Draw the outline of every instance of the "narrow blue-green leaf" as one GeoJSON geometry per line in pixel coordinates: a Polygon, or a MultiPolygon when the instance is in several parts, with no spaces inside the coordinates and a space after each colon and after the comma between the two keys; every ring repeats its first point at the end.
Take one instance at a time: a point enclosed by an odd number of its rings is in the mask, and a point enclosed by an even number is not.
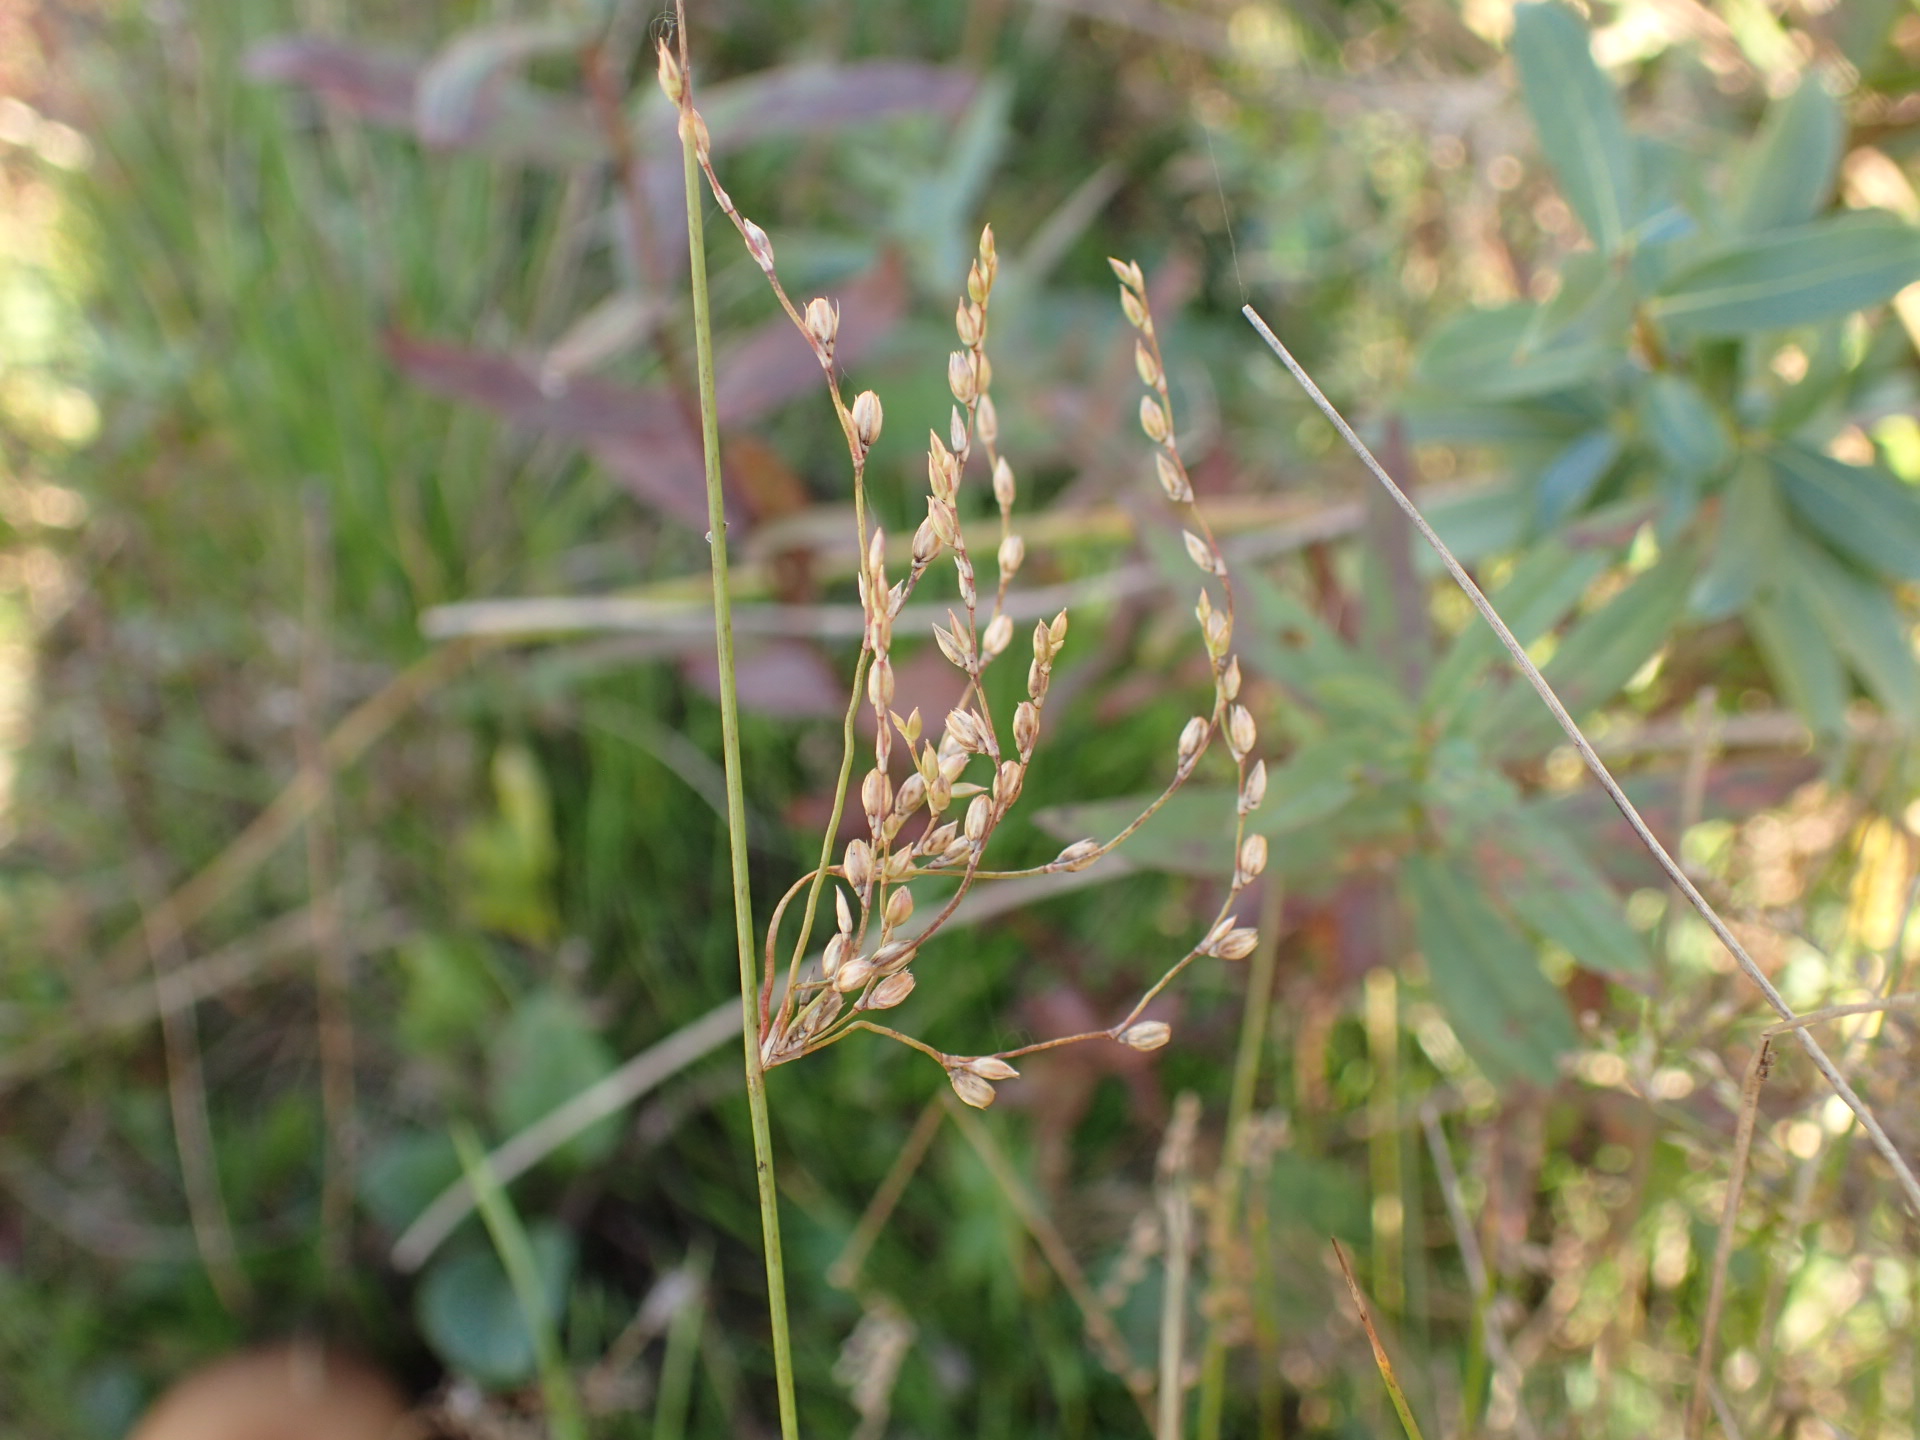
{"type": "Polygon", "coordinates": [[[1521,303],[1496,308],[1468,311],[1443,324],[1423,347],[1414,372],[1416,383],[1427,389],[1491,400],[1513,399],[1571,388],[1612,372],[1625,357],[1624,336],[1604,338],[1575,337],[1565,343],[1528,344],[1538,312],[1536,305],[1521,303]]]}
{"type": "Polygon", "coordinates": [[[1534,948],[1492,906],[1463,866],[1437,856],[1413,855],[1403,862],[1402,874],[1434,995],[1465,1048],[1489,1079],[1498,1084],[1522,1079],[1550,1085],[1557,1076],[1559,1058],[1577,1045],[1577,1035],[1560,991],[1542,974],[1534,948]]]}
{"type": "Polygon", "coordinates": [[[1825,219],[1743,241],[1673,276],[1646,309],[1676,339],[1736,336],[1818,322],[1880,303],[1920,277],[1920,231],[1894,216],[1880,213],[1858,213],[1825,219]]]}
{"type": "Polygon", "coordinates": [[[1768,453],[1786,500],[1800,519],[1851,557],[1891,577],[1904,580],[1920,579],[1920,491],[1880,468],[1849,465],[1788,442],[1768,453]]]}
{"type": "MultiPolygon", "coordinates": [[[[1516,486],[1496,486],[1464,493],[1434,503],[1426,512],[1430,524],[1460,561],[1469,564],[1511,550],[1521,537],[1528,515],[1527,496],[1516,486]]],[[[1430,550],[1423,550],[1417,563],[1423,571],[1439,569],[1439,563],[1430,550]]]]}
{"type": "Polygon", "coordinates": [[[1552,529],[1581,509],[1620,457],[1621,441],[1611,428],[1603,427],[1588,432],[1564,448],[1542,471],[1536,485],[1534,510],[1536,524],[1543,530],[1552,529]]]}
{"type": "Polygon", "coordinates": [[[1745,608],[1761,584],[1779,575],[1788,529],[1774,478],[1768,467],[1751,458],[1737,469],[1724,491],[1711,559],[1693,590],[1690,603],[1693,614],[1704,620],[1721,620],[1745,608]]]}
{"type": "Polygon", "coordinates": [[[1781,695],[1818,735],[1839,735],[1844,721],[1847,687],[1845,671],[1806,598],[1795,588],[1778,587],[1760,591],[1747,606],[1742,617],[1781,695]]]}
{"type": "Polygon", "coordinates": [[[1481,444],[1502,446],[1564,443],[1587,431],[1595,422],[1596,416],[1570,411],[1555,411],[1537,403],[1485,402],[1456,396],[1440,388],[1409,391],[1401,411],[1411,441],[1420,444],[1481,444]]]}
{"type": "Polygon", "coordinates": [[[1845,137],[1845,118],[1838,103],[1826,89],[1815,72],[1807,70],[1794,94],[1773,103],[1754,142],[1747,148],[1735,172],[1728,207],[1734,225],[1750,234],[1805,223],[1819,214],[1830,200],[1845,137]]]}
{"type": "Polygon", "coordinates": [[[1681,374],[1664,372],[1654,375],[1641,390],[1639,408],[1641,422],[1649,441],[1669,471],[1696,481],[1720,470],[1733,456],[1733,439],[1725,420],[1697,384],[1681,374]]]}
{"type": "Polygon", "coordinates": [[[1565,951],[1586,968],[1622,976],[1645,974],[1651,966],[1647,948],[1626,919],[1623,903],[1574,839],[1542,817],[1521,812],[1486,830],[1482,840],[1497,852],[1489,876],[1497,895],[1524,924],[1565,951]]]}
{"type": "Polygon", "coordinates": [[[1830,643],[1844,656],[1872,694],[1899,720],[1910,723],[1920,714],[1920,670],[1916,666],[1910,629],[1890,592],[1844,566],[1818,545],[1802,540],[1789,545],[1789,575],[1796,588],[1802,590],[1830,643]]]}
{"type": "Polygon", "coordinates": [[[1602,252],[1612,254],[1620,248],[1637,201],[1636,160],[1615,89],[1592,59],[1585,27],[1568,8],[1553,3],[1519,5],[1515,10],[1511,48],[1520,73],[1524,98],[1546,155],[1567,200],[1602,252]]]}
{"type": "MultiPolygon", "coordinates": [[[[1533,548],[1519,560],[1504,583],[1489,593],[1495,608],[1524,646],[1532,643],[1565,618],[1610,561],[1607,552],[1596,548],[1576,550],[1550,539],[1533,548]]],[[[1489,665],[1504,654],[1491,629],[1476,621],[1457,638],[1429,679],[1424,703],[1430,715],[1444,715],[1460,702],[1489,665]]]]}
{"type": "MultiPolygon", "coordinates": [[[[1662,646],[1682,614],[1695,563],[1689,551],[1675,548],[1596,612],[1584,616],[1571,628],[1542,671],[1569,710],[1576,716],[1612,698],[1662,646]]],[[[1473,730],[1491,746],[1525,751],[1559,734],[1558,727],[1530,687],[1516,678],[1479,716],[1473,730]]]]}
{"type": "MultiPolygon", "coordinates": [[[[416,1314],[427,1341],[449,1367],[491,1386],[510,1386],[530,1379],[536,1370],[537,1352],[525,1312],[500,1259],[489,1249],[472,1249],[442,1254],[432,1262],[415,1295],[416,1314]]],[[[574,1246],[571,1236],[553,1221],[537,1221],[526,1228],[549,1324],[562,1314],[574,1264],[574,1246]]]]}
{"type": "MultiPolygon", "coordinates": [[[[524,1000],[491,1038],[489,1049],[489,1106],[495,1123],[503,1133],[517,1132],[606,1076],[615,1067],[615,1056],[576,1003],[555,989],[540,989],[524,1000]]],[[[604,1158],[618,1141],[620,1120],[608,1116],[554,1152],[554,1162],[577,1169],[604,1158]]]]}

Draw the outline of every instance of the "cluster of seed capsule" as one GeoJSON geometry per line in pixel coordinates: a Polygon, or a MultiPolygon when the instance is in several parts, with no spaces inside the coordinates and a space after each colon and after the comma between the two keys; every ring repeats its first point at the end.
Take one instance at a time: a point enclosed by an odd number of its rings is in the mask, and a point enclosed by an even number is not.
{"type": "Polygon", "coordinates": [[[1017,1075],[1009,1057],[1102,1037],[1148,1052],[1169,1043],[1168,1024],[1139,1018],[1146,1007],[1197,956],[1244,960],[1259,942],[1256,930],[1240,925],[1231,907],[1267,863],[1266,840],[1245,830],[1267,786],[1264,763],[1252,758],[1258,730],[1240,696],[1241,668],[1231,649],[1233,610],[1224,559],[1200,511],[1174,436],[1171,399],[1139,265],[1112,260],[1124,315],[1136,331],[1135,364],[1146,390],[1139,412],[1163,495],[1191,516],[1182,538],[1195,565],[1226,590],[1223,607],[1202,587],[1196,611],[1216,693],[1211,714],[1194,716],[1180,732],[1174,779],[1142,815],[1106,842],[1078,839],[1033,873],[1085,869],[1127,839],[1192,775],[1216,733],[1222,736],[1238,770],[1235,871],[1228,897],[1203,937],[1110,1029],[1048,1040],[996,1055],[955,1057],[860,1017],[900,1005],[914,989],[913,965],[923,944],[948,920],[980,872],[988,840],[1020,795],[1039,735],[1053,668],[1068,633],[1066,612],[1034,625],[1026,697],[1014,708],[1010,747],[1004,747],[984,696],[983,671],[1013,643],[1014,624],[1006,609],[1007,588],[1025,560],[1025,544],[1011,523],[1018,487],[1013,468],[1001,453],[986,344],[990,301],[998,266],[991,226],[983,232],[954,321],[959,345],[947,362],[953,403],[947,433],[929,432],[926,514],[912,536],[906,573],[889,582],[887,536],[866,526],[863,471],[885,421],[881,401],[871,389],[843,402],[835,359],[840,307],[823,296],[796,308],[780,283],[766,230],[740,214],[713,170],[705,123],[685,98],[685,80],[675,57],[661,46],[660,84],[692,132],[698,162],[717,201],[821,365],[852,458],[861,543],[856,578],[863,615],[864,698],[873,715],[872,763],[857,787],[867,833],[849,841],[840,860],[798,881],[787,897],[812,884],[787,995],[771,1014],[772,954],[784,899],[769,934],[761,1057],[773,1066],[833,1043],[856,1027],[879,1031],[925,1052],[942,1065],[959,1099],[978,1108],[993,1103],[995,1083],[1017,1075]],[[919,710],[902,717],[894,709],[893,624],[933,564],[944,555],[952,559],[959,606],[931,628],[935,644],[967,682],[936,739],[925,738],[919,710]],[[999,517],[997,585],[985,604],[959,512],[959,490],[977,444],[983,453],[999,517]],[[798,969],[819,888],[832,875],[836,927],[816,968],[798,969]],[[931,873],[959,874],[960,884],[940,910],[909,935],[916,911],[909,881],[931,873]],[[905,746],[912,768],[897,786],[891,778],[895,741],[905,746]]]}

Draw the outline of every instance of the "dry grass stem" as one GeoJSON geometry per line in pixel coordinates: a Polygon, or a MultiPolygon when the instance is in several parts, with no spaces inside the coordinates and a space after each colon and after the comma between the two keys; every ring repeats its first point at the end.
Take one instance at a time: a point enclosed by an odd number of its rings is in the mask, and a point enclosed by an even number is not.
{"type": "MultiPolygon", "coordinates": [[[[307,820],[327,794],[331,777],[353,764],[399,720],[465,669],[483,643],[468,641],[445,646],[420,658],[354,709],[328,735],[320,753],[320,768],[301,767],[286,787],[215,859],[155,906],[155,919],[170,931],[183,934],[249,878],[307,820]]],[[[145,922],[110,949],[101,966],[109,976],[122,978],[148,954],[145,922]]]]}
{"type": "Polygon", "coordinates": [[[1201,1108],[1198,1096],[1189,1090],[1179,1094],[1157,1161],[1158,1202],[1164,1237],[1165,1284],[1163,1289],[1160,1320],[1156,1440],[1182,1440],[1186,1389],[1186,1324],[1190,1271],[1195,1232],[1192,1196],[1193,1151],[1201,1108]]]}
{"type": "Polygon", "coordinates": [[[1339,1269],[1371,1348],[1374,1360],[1398,1417],[1409,1440],[1422,1440],[1421,1432],[1394,1371],[1390,1358],[1378,1333],[1365,1297],[1343,1248],[1336,1239],[1331,1244],[1339,1269]]]}
{"type": "MultiPolygon", "coordinates": [[[[1242,308],[1245,316],[1374,477],[1419,530],[1531,685],[1655,862],[1704,921],[1781,1019],[1791,1023],[1799,1018],[1719,914],[1656,837],[1557,695],[1486,597],[1419,511],[1251,305],[1242,308]]],[[[1851,1110],[1891,1169],[1913,1215],[1920,1219],[1920,1180],[1873,1113],[1806,1028],[1793,1032],[1827,1082],[1851,1110]]]]}
{"type": "Polygon", "coordinates": [[[1052,1220],[1025,1187],[1013,1166],[999,1148],[985,1122],[950,1096],[942,1095],[941,1101],[1071,1298],[1079,1308],[1089,1336],[1106,1367],[1128,1386],[1150,1428],[1157,1420],[1148,1400],[1155,1386],[1152,1374],[1135,1362],[1109,1311],[1100,1301],[1052,1220]]]}

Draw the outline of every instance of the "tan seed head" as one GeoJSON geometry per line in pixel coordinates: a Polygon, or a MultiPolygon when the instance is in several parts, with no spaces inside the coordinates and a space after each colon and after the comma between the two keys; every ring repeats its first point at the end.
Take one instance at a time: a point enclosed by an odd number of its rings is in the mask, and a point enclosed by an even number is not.
{"type": "Polygon", "coordinates": [[[1189,481],[1173,457],[1163,450],[1155,452],[1155,465],[1157,477],[1166,497],[1175,504],[1192,502],[1193,494],[1189,481]]]}
{"type": "Polygon", "coordinates": [[[992,1084],[972,1071],[962,1067],[955,1067],[948,1070],[950,1083],[959,1099],[972,1108],[983,1109],[990,1107],[997,1095],[992,1084]]]}
{"type": "Polygon", "coordinates": [[[1158,444],[1166,443],[1171,431],[1166,412],[1159,402],[1151,396],[1143,396],[1140,403],[1139,417],[1142,430],[1150,440],[1158,444]]]}
{"type": "Polygon", "coordinates": [[[1255,834],[1246,836],[1240,848],[1238,858],[1238,870],[1241,883],[1259,876],[1264,870],[1268,861],[1268,841],[1264,835],[1255,834]]]}
{"type": "Polygon", "coordinates": [[[856,440],[863,454],[876,442],[882,430],[884,414],[880,399],[873,390],[864,390],[857,395],[851,408],[851,420],[856,440]]]}
{"type": "Polygon", "coordinates": [[[893,891],[888,898],[884,914],[885,928],[889,930],[897,929],[911,917],[914,909],[914,904],[911,893],[902,887],[893,891]]]}
{"type": "Polygon", "coordinates": [[[1257,760],[1249,772],[1238,803],[1239,814],[1248,814],[1258,808],[1263,801],[1267,786],[1267,772],[1264,760],[1257,760]]]}
{"type": "Polygon", "coordinates": [[[1066,846],[1053,863],[1056,867],[1071,871],[1077,871],[1085,868],[1100,856],[1100,844],[1092,839],[1083,839],[1066,846]]]}
{"type": "Polygon", "coordinates": [[[822,296],[809,301],[803,316],[806,330],[823,364],[832,364],[839,320],[839,307],[822,296]]]}
{"type": "Polygon", "coordinates": [[[1013,469],[1003,455],[995,460],[992,473],[992,486],[996,501],[1003,509],[1010,507],[1016,499],[1016,482],[1013,469]]]}
{"type": "MultiPolygon", "coordinates": [[[[1010,577],[1016,574],[1024,561],[1025,547],[1023,538],[1016,533],[1010,533],[1001,541],[997,557],[1000,570],[1003,576],[1010,577]]],[[[1011,628],[1011,620],[1009,619],[1009,631],[1011,628]]]]}
{"type": "Polygon", "coordinates": [[[981,794],[974,797],[969,804],[964,823],[964,833],[967,840],[977,846],[984,840],[992,814],[992,803],[988,796],[981,794]]]}
{"type": "Polygon", "coordinates": [[[981,638],[981,648],[983,655],[990,659],[1005,651],[1011,641],[1013,621],[1003,611],[990,622],[981,638]]]}
{"type": "Polygon", "coordinates": [[[886,978],[876,987],[868,999],[866,1008],[876,1010],[892,1009],[908,998],[915,986],[915,978],[911,972],[903,971],[886,978]]]}
{"type": "Polygon", "coordinates": [[[975,416],[975,432],[983,442],[990,446],[997,442],[999,431],[996,409],[991,396],[983,387],[977,402],[975,416]]]}
{"type": "Polygon", "coordinates": [[[684,94],[684,77],[676,55],[664,39],[657,42],[658,62],[658,78],[660,86],[670,103],[678,106],[684,94]]]}
{"type": "Polygon", "coordinates": [[[1178,759],[1182,770],[1190,766],[1199,753],[1206,740],[1210,725],[1205,717],[1193,716],[1184,726],[1178,741],[1178,759]]]}
{"type": "Polygon", "coordinates": [[[885,655],[880,655],[869,670],[867,691],[870,702],[876,713],[884,712],[890,705],[894,694],[894,675],[890,659],[885,655]]]}
{"type": "Polygon", "coordinates": [[[1170,1026],[1163,1022],[1155,1021],[1143,1021],[1130,1026],[1120,1037],[1123,1043],[1138,1051],[1146,1052],[1156,1050],[1166,1045],[1171,1037],[1170,1026]]]}
{"type": "MultiPolygon", "coordinates": [[[[969,351],[955,351],[950,354],[948,368],[949,386],[956,400],[967,405],[978,397],[978,376],[969,351]]],[[[960,442],[953,447],[958,450],[964,447],[964,435],[960,442]]]]}
{"type": "Polygon", "coordinates": [[[1013,724],[1013,731],[1016,747],[1023,758],[1030,755],[1036,743],[1040,727],[1040,716],[1038,707],[1032,701],[1022,701],[1016,708],[1013,724]]]}
{"type": "Polygon", "coordinates": [[[1231,961],[1243,960],[1253,953],[1258,944],[1258,933],[1255,928],[1234,928],[1216,944],[1215,952],[1220,958],[1231,961]]]}

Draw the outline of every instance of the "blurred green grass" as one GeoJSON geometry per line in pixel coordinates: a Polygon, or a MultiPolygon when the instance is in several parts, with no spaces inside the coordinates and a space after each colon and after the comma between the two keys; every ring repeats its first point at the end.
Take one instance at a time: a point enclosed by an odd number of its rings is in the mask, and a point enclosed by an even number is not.
{"type": "MultiPolygon", "coordinates": [[[[503,349],[542,347],[623,278],[601,178],[422,147],[244,73],[250,46],[304,28],[425,53],[465,26],[532,7],[270,4],[76,8],[59,59],[93,163],[55,176],[73,238],[56,290],[73,341],[29,362],[90,394],[99,434],[78,454],[14,424],[13,442],[86,501],[86,525],[19,536],[52,547],[70,587],[55,622],[12,591],[38,665],[0,884],[0,1046],[149,982],[90,963],[141,924],[141,910],[210,861],[296,774],[301,724],[324,727],[422,653],[420,611],[467,598],[615,589],[698,570],[701,539],[639,506],[579,451],[408,383],[386,353],[389,329],[503,349]],[[309,530],[323,522],[332,607],[314,633],[309,530]],[[323,716],[303,713],[317,653],[331,682],[323,716]]],[[[369,1176],[457,1116],[501,1139],[521,1116],[497,1101],[504,1035],[558,1004],[580,1053],[633,1054],[732,993],[723,834],[682,746],[718,753],[715,708],[662,647],[603,639],[489,652],[405,719],[331,795],[349,940],[390,920],[399,938],[359,957],[354,995],[362,1184],[350,1276],[323,1263],[320,1069],[305,951],[200,1011],[217,1167],[257,1298],[241,1317],[219,1304],[186,1228],[162,1050],[152,1031],[96,1041],[7,1098],[0,1153],[0,1422],[20,1436],[112,1437],[167,1377],[252,1335],[311,1328],[352,1335],[424,1388],[440,1375],[383,1249],[392,1231],[369,1176]]],[[[1331,491],[1322,440],[1237,328],[1240,286],[1277,287],[1302,350],[1348,395],[1388,386],[1432,317],[1520,283],[1513,261],[1554,238],[1530,175],[1511,209],[1431,135],[1418,84],[1352,80],[1413,52],[1443,101],[1493,107],[1495,51],[1443,5],[1195,9],[1173,40],[1045,6],[766,3],[700,23],[716,77],[841,52],[993,63],[1008,89],[970,155],[928,119],[750,149],[727,174],[748,214],[768,217],[799,275],[839,281],[886,244],[906,254],[914,300],[884,355],[890,432],[878,504],[890,522],[910,520],[917,426],[944,415],[945,307],[980,218],[1018,254],[1102,166],[1114,167],[1114,196],[1006,306],[997,392],[1042,500],[1101,501],[1145,468],[1128,446],[1104,254],[1193,277],[1167,344],[1185,413],[1234,436],[1224,487],[1331,491]]],[[[1530,1404],[1564,1434],[1647,1434],[1670,1417],[1697,1323],[1713,1186],[1694,1169],[1723,1114],[1669,1105],[1656,1133],[1590,1097],[1461,1106],[1510,1289],[1543,1316],[1579,1298],[1579,1324],[1539,1321],[1530,1404]],[[1588,1353],[1605,1330],[1618,1376],[1588,1353]]],[[[706,1061],[648,1104],[607,1149],[558,1159],[513,1188],[516,1204],[580,1237],[565,1333],[577,1368],[603,1355],[654,1283],[708,1242],[717,1245],[688,1433],[757,1433],[770,1409],[744,1109],[724,1062],[706,1061]]],[[[1378,1068],[1341,953],[1326,913],[1288,952],[1285,1017],[1265,1056],[1272,1105],[1293,1113],[1241,1254],[1284,1282],[1248,1302],[1265,1380],[1236,1370],[1235,1416],[1269,1434],[1381,1434],[1390,1414],[1363,1350],[1330,1324],[1323,1233],[1363,1241],[1380,1200],[1366,1117],[1378,1068]]],[[[943,1136],[869,1261],[864,1285],[908,1301],[918,1333],[893,1394],[895,1434],[1129,1434],[1136,1413],[975,1156],[943,1136]]],[[[834,1362],[862,1306],[822,1280],[931,1092],[925,1063],[860,1039],[774,1077],[805,1415],[850,1425],[834,1362]]],[[[1035,1112],[1000,1130],[1099,1282],[1148,1207],[1161,1098],[1188,1087],[1222,1110],[1240,976],[1205,972],[1183,990],[1175,1043],[1144,1081],[1115,1069],[1045,1076],[1035,1112]]],[[[1144,877],[1046,905],[951,944],[914,998],[916,1026],[938,1036],[1012,1037],[1050,996],[1109,1004],[1200,910],[1201,881],[1144,877]]],[[[1147,604],[1076,627],[1051,734],[1066,736],[1031,781],[1032,806],[1131,793],[1156,780],[1187,707],[1173,621],[1147,604]]],[[[1424,1418],[1449,1407],[1472,1314],[1439,1194],[1405,1130],[1407,1302],[1396,1323],[1424,1418]]],[[[1889,1435],[1913,1397],[1911,1246],[1867,1308],[1887,1318],[1822,1371],[1815,1285],[1797,1283],[1800,1383],[1889,1435]]],[[[762,908],[811,853],[803,817],[836,758],[829,722],[762,714],[746,735],[762,908]]],[[[298,841],[194,929],[194,954],[246,939],[312,898],[298,841]]],[[[820,415],[795,405],[763,428],[810,499],[844,492],[820,415]]],[[[1752,1223],[1841,1265],[1860,1240],[1768,1200],[1752,1223]]],[[[1451,1080],[1423,1042],[1437,1017],[1413,1002],[1397,1072],[1406,1106],[1451,1080]]],[[[716,283],[731,335],[766,318],[757,269],[728,250],[716,283]]],[[[1150,1354],[1159,1300],[1151,1278],[1117,1312],[1139,1355],[1150,1354]]],[[[1048,558],[1057,579],[1093,576],[1124,553],[1101,541],[1048,558]]],[[[1824,937],[1845,933],[1845,875],[1809,885],[1824,937]]],[[[1730,1027],[1736,1010],[1704,964],[1686,1004],[1730,1027]]],[[[1854,1195],[1861,1231],[1899,1255],[1898,1214],[1854,1195]]],[[[1635,1054],[1641,1038],[1612,1009],[1592,1052],[1635,1054]]],[[[644,1397],[595,1433],[652,1433],[644,1397]]],[[[421,1204],[446,1171],[432,1158],[401,1196],[421,1204]]],[[[636,384],[661,372],[639,353],[611,367],[636,384]]]]}

